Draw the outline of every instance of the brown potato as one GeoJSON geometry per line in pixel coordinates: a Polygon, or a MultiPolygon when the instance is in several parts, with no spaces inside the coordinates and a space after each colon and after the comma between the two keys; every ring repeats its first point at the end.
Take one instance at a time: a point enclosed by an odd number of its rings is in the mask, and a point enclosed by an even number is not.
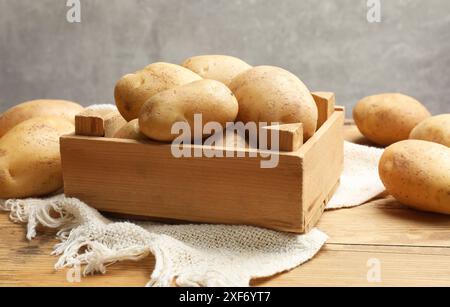
{"type": "Polygon", "coordinates": [[[291,73],[279,67],[265,66],[259,66],[251,69],[239,75],[231,82],[230,87],[239,102],[239,109],[238,120],[245,123],[250,122],[265,122],[269,124],[275,122],[282,124],[299,123],[303,123],[304,135],[305,140],[309,139],[315,132],[317,127],[318,113],[317,107],[311,93],[301,80],[291,73]]]}
{"type": "Polygon", "coordinates": [[[61,135],[72,133],[74,132],[74,125],[66,119],[55,117],[37,117],[24,121],[17,125],[5,134],[0,140],[0,198],[21,198],[42,196],[59,190],[63,185],[60,154],[59,139],[61,135]]]}
{"type": "Polygon", "coordinates": [[[80,113],[83,109],[82,106],[74,102],[62,100],[50,100],[43,99],[39,100],[35,100],[22,103],[11,108],[0,115],[0,138],[11,129],[18,124],[24,121],[35,117],[48,116],[54,116],[63,118],[73,123],[76,114],[80,113]]]}
{"type": "Polygon", "coordinates": [[[247,70],[251,68],[251,66],[245,62],[240,59],[231,56],[221,55],[203,55],[189,58],[182,63],[182,66],[191,70],[199,75],[205,79],[211,79],[219,81],[223,83],[228,86],[234,77],[247,70]]]}
{"type": "Polygon", "coordinates": [[[441,213],[450,214],[450,148],[436,143],[418,140],[406,140],[394,144],[386,149],[380,161],[379,168],[380,177],[389,193],[400,202],[406,205],[420,210],[441,213]]]}
{"type": "Polygon", "coordinates": [[[444,114],[436,116],[427,119],[423,121],[413,129],[410,135],[410,139],[415,139],[429,141],[441,144],[450,147],[450,114],[444,114]]]}
{"type": "Polygon", "coordinates": [[[228,122],[234,122],[238,112],[238,104],[232,92],[223,83],[213,80],[204,80],[197,81],[162,92],[153,96],[146,102],[142,108],[139,120],[140,131],[149,138],[159,141],[172,141],[178,136],[171,133],[173,124],[177,122],[186,122],[190,125],[192,137],[194,134],[194,114],[202,114],[202,120],[203,126],[209,122],[217,122],[224,126],[228,122]]]}
{"type": "Polygon", "coordinates": [[[188,69],[178,65],[168,63],[158,62],[150,65],[145,68],[134,73],[123,76],[116,84],[114,94],[117,107],[122,116],[128,121],[138,118],[141,107],[151,96],[168,89],[203,79],[201,77],[188,69]]]}
{"type": "Polygon", "coordinates": [[[148,139],[140,132],[139,128],[139,124],[138,119],[134,119],[122,127],[114,134],[113,138],[128,139],[139,140],[143,140],[148,139]]]}
{"type": "Polygon", "coordinates": [[[389,145],[402,140],[407,140],[413,128],[423,120],[431,116],[430,112],[418,101],[411,97],[401,94],[396,93],[392,94],[383,94],[366,97],[357,103],[353,111],[353,117],[356,124],[362,134],[371,141],[380,145],[389,145]]]}

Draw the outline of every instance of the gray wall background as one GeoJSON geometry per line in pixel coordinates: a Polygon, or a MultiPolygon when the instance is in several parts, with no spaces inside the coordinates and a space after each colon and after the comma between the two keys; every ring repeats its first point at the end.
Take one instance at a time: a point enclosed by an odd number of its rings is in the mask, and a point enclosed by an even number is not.
{"type": "Polygon", "coordinates": [[[298,75],[312,90],[336,91],[339,103],[351,108],[360,98],[374,93],[397,91],[411,95],[422,101],[434,113],[450,112],[450,0],[382,0],[382,23],[371,24],[366,21],[367,6],[365,0],[119,0],[81,0],[81,24],[71,24],[66,21],[66,0],[0,0],[0,112],[13,105],[23,101],[40,98],[59,98],[77,101],[85,105],[96,103],[113,103],[113,90],[116,80],[126,73],[134,71],[154,61],[180,62],[187,57],[200,54],[227,54],[239,57],[254,65],[269,64],[283,67],[298,75]]]}

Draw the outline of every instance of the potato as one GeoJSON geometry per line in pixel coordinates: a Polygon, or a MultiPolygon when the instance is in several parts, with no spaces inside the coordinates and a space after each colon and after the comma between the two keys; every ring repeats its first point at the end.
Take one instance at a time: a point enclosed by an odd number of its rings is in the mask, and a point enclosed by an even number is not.
{"type": "Polygon", "coordinates": [[[406,205],[420,210],[441,213],[450,214],[450,148],[439,144],[426,141],[416,140],[405,140],[392,145],[386,149],[380,161],[379,168],[380,177],[389,193],[400,202],[406,205]]]}
{"type": "Polygon", "coordinates": [[[221,55],[203,55],[189,58],[183,62],[182,66],[191,70],[199,75],[203,78],[216,80],[221,82],[228,86],[233,78],[239,74],[251,68],[251,66],[245,62],[237,58],[231,56],[221,55]]]}
{"type": "MultiPolygon", "coordinates": [[[[210,145],[214,147],[224,147],[230,149],[247,149],[251,148],[250,144],[245,136],[234,129],[234,127],[230,127],[223,130],[223,133],[219,135],[215,135],[205,139],[204,144],[210,145]]],[[[253,148],[255,149],[258,147],[256,146],[253,148]]]]}
{"type": "Polygon", "coordinates": [[[362,134],[371,141],[380,145],[389,145],[402,140],[407,140],[413,128],[423,120],[431,116],[430,112],[418,101],[411,97],[401,94],[395,93],[389,94],[376,95],[367,97],[358,102],[353,111],[353,117],[356,124],[362,134]]]}
{"type": "Polygon", "coordinates": [[[150,65],[132,74],[128,74],[122,77],[116,84],[114,94],[117,107],[122,116],[128,121],[138,118],[141,107],[151,96],[168,89],[202,79],[199,75],[181,66],[168,63],[158,62],[150,65]]]}
{"type": "Polygon", "coordinates": [[[224,126],[228,122],[234,122],[238,112],[238,104],[232,92],[223,83],[213,80],[204,79],[182,86],[177,87],[160,93],[153,96],[146,102],[142,108],[139,120],[140,131],[149,138],[159,141],[172,141],[178,136],[171,134],[172,125],[177,122],[187,122],[191,128],[191,135],[194,135],[194,114],[202,114],[202,121],[203,125],[212,121],[217,122],[224,126]]]}
{"type": "Polygon", "coordinates": [[[305,140],[310,138],[316,131],[318,116],[318,111],[314,100],[310,92],[301,80],[291,73],[281,68],[269,66],[259,66],[246,71],[234,78],[229,86],[237,98],[239,105],[239,109],[238,120],[245,123],[252,122],[265,122],[269,124],[275,122],[282,124],[297,123],[303,123],[304,135],[305,140]]]}
{"type": "Polygon", "coordinates": [[[73,123],[76,114],[80,113],[83,109],[82,106],[74,102],[62,100],[47,100],[44,99],[40,100],[35,100],[22,103],[15,106],[0,115],[0,138],[7,132],[15,126],[20,123],[31,118],[45,116],[54,116],[61,117],[68,120],[73,123]]]}
{"type": "Polygon", "coordinates": [[[410,139],[415,139],[429,141],[441,144],[450,147],[450,114],[444,114],[432,117],[427,119],[423,121],[413,129],[410,135],[410,139]]]}
{"type": "Polygon", "coordinates": [[[138,119],[134,119],[122,127],[114,134],[113,138],[127,139],[140,140],[144,140],[146,139],[145,135],[144,135],[140,132],[139,127],[138,119]]]}
{"type": "Polygon", "coordinates": [[[0,198],[21,198],[42,196],[59,190],[63,185],[60,154],[59,139],[61,135],[72,133],[74,132],[74,125],[69,121],[63,118],[55,117],[36,117],[20,123],[5,134],[0,140],[0,198]]]}

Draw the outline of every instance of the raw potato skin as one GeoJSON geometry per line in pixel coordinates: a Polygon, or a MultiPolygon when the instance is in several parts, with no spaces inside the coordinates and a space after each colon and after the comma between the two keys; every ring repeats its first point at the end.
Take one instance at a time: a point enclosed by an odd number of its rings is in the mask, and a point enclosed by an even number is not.
{"type": "Polygon", "coordinates": [[[182,66],[161,62],[150,64],[145,68],[134,73],[123,76],[116,84],[114,94],[117,107],[122,116],[128,121],[138,118],[141,107],[150,97],[158,93],[169,89],[175,87],[203,79],[198,75],[182,66]]]}
{"type": "Polygon", "coordinates": [[[392,145],[386,149],[380,161],[379,168],[380,177],[389,193],[400,202],[406,205],[419,210],[446,214],[450,214],[450,148],[436,143],[418,140],[406,140],[392,145]]]}
{"type": "Polygon", "coordinates": [[[75,114],[76,115],[81,112],[84,108],[80,105],[74,102],[62,100],[50,100],[43,99],[39,100],[35,100],[22,103],[11,108],[0,115],[0,138],[16,125],[24,121],[35,117],[50,116],[60,117],[70,121],[70,122],[74,123],[75,114]]]}
{"type": "Polygon", "coordinates": [[[413,129],[410,135],[410,139],[413,139],[429,141],[441,144],[450,147],[450,114],[444,114],[436,116],[427,119],[423,121],[413,129]]]}
{"type": "Polygon", "coordinates": [[[239,109],[238,120],[245,123],[252,122],[258,123],[263,122],[270,124],[276,122],[280,124],[303,123],[304,135],[305,140],[309,139],[315,132],[317,127],[318,113],[317,107],[313,98],[309,90],[301,80],[291,73],[279,67],[267,66],[257,66],[239,75],[231,81],[230,88],[235,95],[239,103],[239,109]]]}
{"type": "Polygon", "coordinates": [[[409,139],[409,136],[413,128],[422,121],[431,116],[430,112],[418,101],[411,97],[397,93],[387,93],[366,97],[357,103],[353,111],[353,116],[355,123],[363,135],[371,141],[377,144],[385,146],[390,145],[396,142],[409,139]]]}
{"type": "Polygon", "coordinates": [[[114,134],[113,138],[127,139],[138,140],[143,140],[148,139],[140,132],[139,127],[138,119],[134,119],[122,127],[114,134]]]}
{"type": "Polygon", "coordinates": [[[202,121],[204,126],[209,122],[218,122],[224,127],[227,122],[234,122],[238,112],[238,103],[232,92],[223,83],[213,80],[205,80],[198,81],[162,92],[153,96],[146,102],[142,108],[139,120],[140,131],[148,137],[154,140],[161,141],[173,141],[178,135],[171,134],[172,125],[177,122],[187,122],[191,128],[191,136],[194,136],[194,114],[202,114],[202,121]]]}
{"type": "Polygon", "coordinates": [[[7,133],[0,140],[0,199],[36,197],[46,195],[60,189],[63,185],[59,141],[60,136],[74,132],[74,125],[66,119],[55,117],[36,117],[23,122],[17,125],[7,133]]]}
{"type": "Polygon", "coordinates": [[[253,67],[248,64],[240,59],[231,56],[221,55],[203,55],[189,58],[183,62],[182,66],[193,71],[205,79],[211,79],[219,81],[223,83],[228,86],[231,83],[232,79],[241,73],[253,67]]]}

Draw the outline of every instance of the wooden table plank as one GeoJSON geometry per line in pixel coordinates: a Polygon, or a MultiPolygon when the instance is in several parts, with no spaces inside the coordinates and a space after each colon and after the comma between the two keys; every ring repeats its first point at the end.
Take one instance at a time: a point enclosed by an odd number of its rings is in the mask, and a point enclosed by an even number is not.
{"type": "Polygon", "coordinates": [[[405,246],[450,247],[450,217],[445,215],[421,212],[410,209],[394,200],[393,198],[389,197],[388,198],[377,200],[356,208],[344,209],[326,212],[321,219],[318,225],[319,228],[330,236],[329,243],[346,244],[384,245],[405,246]]]}
{"type": "Polygon", "coordinates": [[[251,283],[256,286],[369,286],[450,286],[450,254],[441,254],[436,250],[422,247],[419,254],[414,248],[406,247],[389,248],[383,247],[374,250],[369,246],[361,246],[348,250],[348,246],[340,245],[335,246],[327,244],[325,248],[311,261],[294,270],[272,278],[258,280],[251,283]],[[380,283],[376,279],[368,280],[367,275],[379,267],[380,283]]]}

